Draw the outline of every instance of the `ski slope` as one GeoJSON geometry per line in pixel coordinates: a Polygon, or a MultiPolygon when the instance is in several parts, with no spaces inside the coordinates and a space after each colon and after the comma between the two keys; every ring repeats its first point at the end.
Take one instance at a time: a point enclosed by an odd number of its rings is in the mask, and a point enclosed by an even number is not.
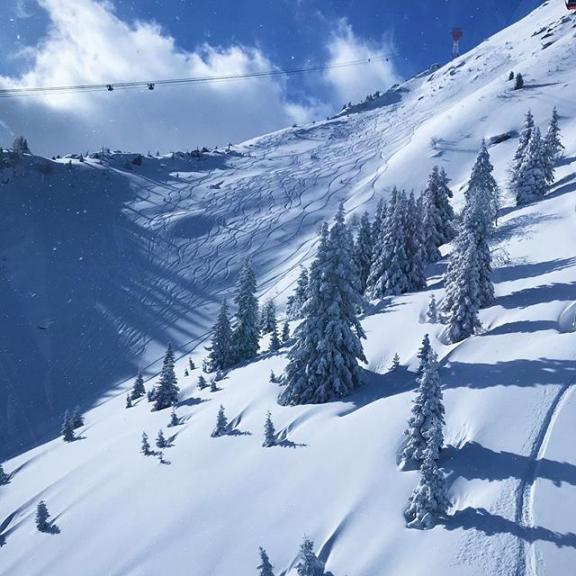
{"type": "Polygon", "coordinates": [[[572,511],[576,502],[576,466],[572,444],[576,423],[575,370],[576,112],[575,89],[576,20],[566,15],[561,2],[548,2],[529,16],[438,71],[416,77],[384,96],[378,107],[357,106],[327,122],[288,129],[194,159],[180,154],[133,163],[135,155],[116,153],[97,158],[50,161],[32,157],[0,173],[6,204],[0,229],[7,249],[0,289],[6,306],[2,339],[4,406],[16,413],[1,431],[17,445],[41,440],[74,401],[91,405],[79,442],[48,441],[7,461],[4,469],[14,474],[10,485],[0,488],[0,575],[149,575],[248,576],[256,573],[258,545],[266,547],[277,574],[294,575],[297,550],[304,533],[315,540],[317,552],[334,576],[451,575],[553,576],[570,573],[576,559],[576,532],[572,511]],[[198,370],[184,377],[189,353],[199,366],[205,338],[221,299],[229,294],[243,256],[254,257],[262,298],[275,297],[280,305],[291,291],[300,267],[312,258],[319,224],[334,215],[338,202],[343,200],[349,217],[370,208],[395,185],[418,191],[435,163],[446,167],[460,207],[463,187],[482,139],[510,133],[510,139],[490,146],[496,176],[503,188],[524,114],[530,106],[539,125],[544,128],[554,105],[559,108],[565,151],[553,192],[535,205],[504,208],[494,246],[496,304],[480,313],[484,332],[457,345],[446,345],[442,327],[423,322],[430,293],[442,297],[442,264],[430,268],[428,290],[384,301],[362,320],[367,333],[365,386],[346,401],[321,406],[279,407],[275,401],[280,387],[269,382],[270,371],[282,372],[286,354],[264,355],[259,361],[231,372],[216,393],[194,390],[198,370]],[[402,510],[418,478],[397,468],[397,454],[413,396],[417,348],[427,332],[440,356],[446,403],[448,447],[442,459],[453,505],[447,523],[427,533],[405,529],[402,510]],[[145,367],[150,386],[155,380],[160,355],[171,340],[183,355],[176,367],[184,397],[178,410],[184,424],[167,430],[168,412],[152,413],[145,401],[126,411],[124,395],[138,366],[145,367]],[[139,454],[141,432],[154,438],[161,427],[175,435],[173,446],[164,452],[169,465],[139,454]],[[61,532],[55,536],[35,532],[35,506],[44,498],[61,532]],[[284,447],[261,448],[266,410],[287,440],[284,447]],[[220,403],[241,433],[216,439],[210,437],[220,403]],[[527,88],[512,92],[509,71],[522,72],[527,88]],[[403,368],[392,373],[389,366],[397,351],[403,368]]]}

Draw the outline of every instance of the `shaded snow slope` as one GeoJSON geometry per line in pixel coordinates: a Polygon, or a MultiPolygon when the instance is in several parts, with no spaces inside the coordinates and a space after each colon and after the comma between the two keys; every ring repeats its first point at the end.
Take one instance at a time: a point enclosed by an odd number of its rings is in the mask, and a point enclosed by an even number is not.
{"type": "MultiPolygon", "coordinates": [[[[575,369],[576,114],[574,61],[576,21],[565,16],[561,3],[548,3],[520,22],[444,68],[405,83],[400,101],[312,126],[284,130],[196,160],[180,157],[144,160],[141,166],[130,163],[134,156],[116,154],[102,160],[51,162],[33,158],[0,174],[7,210],[0,215],[6,256],[1,284],[8,318],[2,327],[2,382],[11,415],[19,405],[30,419],[58,414],[74,398],[100,401],[88,414],[81,440],[68,445],[57,439],[10,460],[4,467],[14,474],[10,485],[0,488],[0,575],[100,574],[254,575],[259,544],[266,547],[278,574],[293,574],[297,549],[304,533],[313,538],[320,555],[335,576],[440,575],[553,575],[570,573],[576,557],[576,537],[571,504],[576,503],[576,464],[572,447],[576,406],[572,387],[575,369]],[[279,374],[287,360],[280,353],[231,372],[216,393],[194,391],[198,370],[185,379],[185,357],[176,366],[184,391],[173,446],[165,451],[166,465],[138,453],[142,430],[153,439],[170,414],[150,412],[146,401],[124,410],[124,387],[112,388],[121,378],[156,360],[169,339],[200,361],[203,349],[194,347],[212,323],[217,302],[228,293],[243,255],[253,255],[264,295],[284,300],[301,264],[310,261],[319,222],[332,217],[341,199],[350,214],[369,208],[394,185],[420,189],[435,162],[445,167],[457,192],[463,185],[482,139],[518,131],[528,106],[544,127],[555,104],[559,108],[566,151],[553,192],[538,204],[503,211],[494,248],[497,303],[481,313],[483,333],[455,346],[445,346],[442,328],[422,322],[430,293],[442,296],[441,264],[430,269],[428,291],[389,300],[362,321],[368,335],[366,385],[347,401],[322,406],[278,407],[278,386],[269,383],[270,369],[279,374]],[[396,459],[413,394],[416,351],[426,331],[439,353],[446,400],[448,448],[443,457],[453,505],[447,524],[428,532],[405,530],[402,512],[417,475],[398,471],[396,459]],[[38,500],[45,499],[62,532],[56,536],[35,533],[34,514],[38,500]],[[292,444],[267,450],[261,447],[265,411],[292,444]],[[210,439],[220,402],[242,435],[210,439]],[[507,78],[510,70],[523,72],[528,88],[513,93],[507,78]],[[404,366],[396,373],[388,370],[396,351],[404,366]]],[[[516,137],[490,147],[498,179],[504,186],[516,137]]]]}

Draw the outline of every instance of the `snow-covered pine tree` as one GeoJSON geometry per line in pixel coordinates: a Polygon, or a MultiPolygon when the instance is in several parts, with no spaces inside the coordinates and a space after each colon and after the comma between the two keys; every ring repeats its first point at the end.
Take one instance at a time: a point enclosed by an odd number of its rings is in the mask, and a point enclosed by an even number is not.
{"type": "Polygon", "coordinates": [[[295,332],[295,343],[289,353],[289,363],[286,370],[286,386],[278,401],[283,405],[292,405],[327,402],[345,397],[360,384],[360,368],[357,361],[366,361],[361,342],[365,335],[357,316],[361,301],[357,279],[357,271],[352,258],[353,242],[344,219],[344,209],[341,204],[331,229],[323,225],[317,255],[310,272],[309,297],[304,309],[305,318],[295,332]]]}
{"type": "Polygon", "coordinates": [[[373,249],[371,269],[367,282],[367,287],[366,292],[371,298],[378,299],[383,298],[385,294],[385,274],[389,252],[388,242],[390,238],[387,232],[389,230],[398,193],[396,189],[392,190],[390,205],[387,205],[384,201],[380,200],[374,221],[372,238],[373,242],[373,249]]]}
{"type": "Polygon", "coordinates": [[[491,234],[496,223],[500,205],[498,185],[492,174],[494,169],[491,162],[490,157],[485,140],[483,140],[480,151],[474,164],[465,194],[466,204],[464,213],[471,208],[481,207],[476,217],[480,221],[476,224],[485,228],[488,236],[491,234]]]}
{"type": "Polygon", "coordinates": [[[171,413],[170,420],[168,426],[169,427],[175,427],[180,425],[181,421],[176,412],[175,408],[173,406],[171,413]]]}
{"type": "Polygon", "coordinates": [[[524,88],[524,79],[522,74],[518,73],[516,76],[515,81],[514,90],[519,90],[524,88]]]}
{"type": "Polygon", "coordinates": [[[512,190],[516,198],[517,205],[523,205],[538,199],[544,196],[548,190],[547,173],[547,161],[539,127],[535,127],[532,131],[532,135],[525,153],[523,161],[513,181],[512,190]]]}
{"type": "Polygon", "coordinates": [[[143,373],[140,370],[131,390],[131,400],[136,400],[140,398],[146,394],[146,391],[144,385],[143,373]]]}
{"type": "Polygon", "coordinates": [[[305,537],[300,547],[299,556],[299,562],[296,567],[298,576],[324,576],[324,563],[319,560],[314,552],[314,544],[312,540],[307,537],[305,537]]]}
{"type": "Polygon", "coordinates": [[[449,185],[450,180],[444,168],[440,168],[438,176],[438,184],[434,191],[435,200],[441,216],[442,227],[441,232],[442,241],[445,243],[452,241],[456,235],[455,216],[450,200],[454,197],[449,185]]]}
{"type": "Polygon", "coordinates": [[[210,381],[210,392],[212,392],[212,393],[220,391],[220,388],[218,388],[216,379],[214,378],[213,377],[210,381]]]}
{"type": "Polygon", "coordinates": [[[160,381],[155,391],[154,404],[154,410],[161,410],[172,406],[178,401],[179,389],[174,368],[175,362],[174,352],[170,343],[164,357],[163,365],[160,376],[160,381]]]}
{"type": "Polygon", "coordinates": [[[162,449],[167,447],[168,443],[163,433],[163,429],[160,429],[156,438],[155,443],[157,448],[162,449]]]}
{"type": "Polygon", "coordinates": [[[440,232],[442,228],[441,215],[435,203],[430,182],[422,197],[422,219],[421,223],[422,237],[422,247],[425,263],[435,263],[441,259],[441,254],[438,247],[443,243],[440,232]]]}
{"type": "Polygon", "coordinates": [[[194,371],[196,368],[195,364],[192,359],[193,358],[189,358],[189,363],[190,371],[194,371]]]}
{"type": "Polygon", "coordinates": [[[216,425],[211,435],[213,437],[217,437],[229,434],[229,424],[227,418],[225,414],[224,407],[220,405],[217,417],[216,425]]]}
{"type": "Polygon", "coordinates": [[[438,308],[435,296],[433,293],[430,298],[426,314],[427,320],[429,323],[434,324],[438,323],[439,316],[438,315],[438,308]]]}
{"type": "Polygon", "coordinates": [[[151,449],[149,442],[148,437],[148,436],[145,432],[142,433],[141,442],[141,453],[147,456],[152,454],[151,449]]]}
{"type": "Polygon", "coordinates": [[[9,483],[10,481],[10,475],[5,472],[2,464],[0,462],[0,485],[5,485],[9,483]]]}
{"type": "Polygon", "coordinates": [[[270,352],[277,352],[282,347],[282,343],[279,336],[278,331],[276,319],[274,318],[272,331],[271,332],[270,342],[269,349],[270,352]]]}
{"type": "Polygon", "coordinates": [[[511,177],[510,182],[512,187],[519,169],[523,162],[526,151],[532,135],[533,130],[535,125],[533,116],[531,110],[528,110],[525,116],[524,122],[520,134],[518,146],[513,159],[510,172],[511,172],[511,177]]]}
{"type": "Polygon", "coordinates": [[[410,498],[405,514],[408,528],[429,529],[445,516],[450,505],[445,480],[443,474],[439,469],[436,461],[431,450],[426,449],[423,463],[421,467],[419,481],[410,498]]]}
{"type": "Polygon", "coordinates": [[[309,279],[308,270],[304,267],[302,267],[294,293],[288,298],[286,312],[287,318],[290,320],[302,319],[302,310],[308,297],[308,289],[309,279]]]}
{"type": "Polygon", "coordinates": [[[42,500],[37,504],[36,515],[36,519],[35,519],[37,530],[44,533],[51,533],[53,530],[53,526],[49,520],[50,516],[46,503],[42,500]]]}
{"type": "Polygon", "coordinates": [[[203,390],[208,387],[208,384],[204,375],[202,374],[200,374],[198,378],[197,385],[197,386],[199,390],[203,390]]]}
{"type": "Polygon", "coordinates": [[[64,442],[71,442],[76,440],[73,423],[68,411],[66,411],[64,417],[63,423],[61,431],[64,442]]]}
{"type": "Polygon", "coordinates": [[[260,333],[258,325],[259,314],[258,313],[258,301],[256,297],[256,280],[250,259],[246,259],[243,264],[240,274],[235,297],[235,301],[237,308],[235,325],[232,336],[232,346],[234,361],[241,362],[254,358],[258,353],[260,333]]]}
{"type": "Polygon", "coordinates": [[[208,358],[208,365],[211,372],[228,368],[232,363],[232,331],[230,323],[227,301],[224,301],[221,306],[218,317],[213,329],[213,333],[208,358]]]}
{"type": "Polygon", "coordinates": [[[125,408],[127,409],[132,408],[133,405],[132,404],[131,395],[129,394],[128,393],[126,397],[125,408]]]}
{"type": "Polygon", "coordinates": [[[448,334],[451,342],[458,342],[474,334],[476,330],[480,328],[480,323],[478,317],[478,287],[479,283],[476,244],[474,238],[470,232],[463,230],[458,237],[454,251],[451,255],[445,279],[446,295],[442,305],[442,309],[448,325],[448,334]]]}
{"type": "Polygon", "coordinates": [[[76,406],[73,411],[71,417],[71,422],[74,429],[84,426],[84,418],[82,413],[80,410],[79,406],[76,406]]]}
{"type": "Polygon", "coordinates": [[[259,576],[275,576],[273,571],[273,567],[270,562],[269,558],[264,548],[260,547],[259,549],[260,559],[260,563],[257,568],[259,571],[259,576]]]}
{"type": "Polygon", "coordinates": [[[564,148],[560,137],[559,116],[556,108],[554,107],[551,120],[543,143],[544,151],[544,156],[546,161],[545,166],[546,181],[550,187],[555,181],[554,171],[555,173],[555,166],[564,148]]]}
{"type": "Polygon", "coordinates": [[[286,322],[288,321],[284,322],[282,331],[281,340],[283,346],[287,345],[290,339],[290,328],[288,322],[286,322]]]}
{"type": "Polygon", "coordinates": [[[443,430],[445,409],[443,403],[443,395],[438,370],[436,353],[430,348],[424,352],[429,344],[427,335],[421,349],[422,359],[417,377],[418,389],[412,405],[411,413],[405,433],[406,438],[401,455],[401,460],[404,467],[410,467],[419,466],[424,459],[427,448],[436,460],[444,444],[443,430]]]}
{"type": "Polygon", "coordinates": [[[276,324],[276,307],[273,300],[267,300],[262,308],[261,316],[260,321],[260,330],[261,334],[266,334],[271,333],[273,329],[276,324]]]}
{"type": "Polygon", "coordinates": [[[419,361],[419,365],[416,373],[418,377],[422,374],[423,368],[427,361],[429,356],[432,349],[428,333],[423,338],[422,342],[417,354],[417,357],[419,361]]]}
{"type": "Polygon", "coordinates": [[[395,353],[392,360],[391,369],[392,370],[394,371],[399,369],[400,365],[400,357],[398,353],[395,353]]]}
{"type": "Polygon", "coordinates": [[[275,428],[272,421],[270,411],[267,411],[266,418],[264,428],[264,436],[263,447],[271,447],[276,445],[276,433],[275,428]]]}
{"type": "Polygon", "coordinates": [[[422,226],[423,207],[420,197],[417,202],[412,191],[407,202],[407,208],[405,212],[405,249],[407,261],[407,267],[406,272],[408,277],[409,291],[417,291],[426,287],[426,279],[424,271],[425,260],[423,231],[422,226]]]}
{"type": "Polygon", "coordinates": [[[372,226],[368,212],[364,212],[361,218],[358,232],[354,248],[354,259],[358,268],[359,278],[359,288],[362,295],[366,290],[372,262],[373,247],[372,234],[372,226]]]}

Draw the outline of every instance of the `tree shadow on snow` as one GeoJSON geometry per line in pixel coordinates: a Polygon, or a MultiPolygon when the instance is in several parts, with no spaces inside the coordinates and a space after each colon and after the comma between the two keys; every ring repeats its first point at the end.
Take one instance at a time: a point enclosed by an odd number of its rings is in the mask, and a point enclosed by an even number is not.
{"type": "Polygon", "coordinates": [[[494,280],[496,283],[513,281],[521,279],[533,278],[576,266],[576,258],[568,258],[566,259],[558,259],[544,262],[520,264],[498,268],[494,270],[494,280]]]}
{"type": "Polygon", "coordinates": [[[570,302],[574,301],[576,292],[576,281],[569,283],[559,283],[549,284],[523,289],[508,295],[497,297],[495,304],[501,306],[506,309],[512,309],[525,308],[539,304],[560,301],[570,302]]]}
{"type": "Polygon", "coordinates": [[[513,478],[521,479],[526,477],[532,468],[535,472],[535,477],[552,481],[557,487],[565,483],[576,486],[576,465],[566,462],[560,462],[543,458],[534,460],[527,456],[504,451],[496,452],[476,442],[468,442],[461,447],[449,446],[442,452],[442,466],[449,473],[447,480],[450,484],[458,478],[463,478],[467,480],[479,479],[491,481],[498,481],[513,478]]]}
{"type": "Polygon", "coordinates": [[[475,530],[483,533],[487,536],[494,536],[500,534],[508,534],[530,543],[541,541],[553,543],[558,547],[565,547],[576,548],[576,534],[572,533],[561,534],[540,526],[522,526],[515,522],[489,512],[485,508],[468,508],[457,511],[443,522],[446,529],[451,530],[461,529],[468,530],[475,530]]]}
{"type": "Polygon", "coordinates": [[[468,364],[457,362],[449,362],[442,368],[441,375],[445,389],[465,387],[476,389],[480,389],[498,386],[507,386],[530,387],[555,385],[560,386],[565,384],[576,376],[576,363],[572,361],[541,358],[537,360],[527,360],[523,359],[491,364],[476,363],[468,364]]]}

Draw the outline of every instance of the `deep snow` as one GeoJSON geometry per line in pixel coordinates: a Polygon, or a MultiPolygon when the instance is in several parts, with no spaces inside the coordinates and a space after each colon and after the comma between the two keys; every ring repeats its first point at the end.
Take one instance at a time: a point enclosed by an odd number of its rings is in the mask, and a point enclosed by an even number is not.
{"type": "MultiPolygon", "coordinates": [[[[312,126],[287,129],[196,160],[181,158],[144,159],[142,167],[131,164],[132,155],[115,154],[104,160],[46,162],[32,157],[14,173],[1,173],[7,205],[0,230],[8,248],[1,291],[6,305],[3,339],[7,367],[1,377],[32,422],[51,414],[56,418],[75,400],[101,399],[87,414],[81,440],[68,445],[58,438],[8,461],[4,469],[15,474],[10,485],[0,488],[0,532],[6,539],[0,553],[0,575],[93,574],[254,575],[260,544],[266,548],[278,573],[291,574],[301,536],[308,534],[333,575],[554,575],[570,573],[576,559],[576,533],[572,511],[576,502],[576,469],[572,440],[575,430],[575,304],[576,108],[574,67],[576,19],[566,16],[561,2],[549,2],[531,15],[440,70],[404,83],[398,100],[312,126]],[[318,224],[332,217],[341,199],[350,215],[369,209],[394,186],[420,189],[434,163],[442,164],[452,178],[457,203],[481,140],[518,130],[528,106],[544,128],[554,105],[558,106],[566,151],[552,194],[532,206],[503,209],[494,250],[497,303],[481,313],[483,333],[455,346],[444,345],[443,328],[423,322],[430,293],[440,297],[442,264],[429,269],[429,290],[388,300],[362,320],[368,335],[366,385],[345,402],[285,409],[275,403],[279,387],[268,382],[270,370],[280,373],[286,361],[283,354],[269,356],[230,373],[217,393],[193,390],[199,371],[183,377],[189,351],[198,364],[205,350],[198,345],[213,321],[218,301],[229,292],[243,255],[253,255],[263,296],[285,301],[302,265],[313,255],[318,224]],[[401,514],[417,476],[397,469],[397,453],[413,396],[416,351],[426,331],[439,354],[446,399],[448,448],[442,460],[453,504],[448,522],[428,532],[406,530],[401,514]],[[184,399],[178,412],[186,421],[178,428],[166,429],[169,412],[151,413],[145,400],[129,411],[124,408],[125,385],[112,385],[158,359],[169,339],[185,354],[177,366],[184,399]],[[177,436],[165,453],[169,466],[139,454],[142,430],[153,439],[161,426],[177,436]],[[62,533],[48,536],[35,532],[34,515],[38,500],[45,499],[62,533]],[[264,449],[261,445],[266,410],[293,445],[264,449]],[[220,403],[244,435],[210,438],[220,403]],[[507,79],[510,70],[523,72],[528,87],[515,93],[507,79]],[[395,352],[404,366],[397,372],[388,371],[395,352]]],[[[489,148],[499,183],[505,187],[508,166],[517,142],[515,137],[489,148]]],[[[158,364],[152,364],[146,373],[153,378],[158,364]]]]}

